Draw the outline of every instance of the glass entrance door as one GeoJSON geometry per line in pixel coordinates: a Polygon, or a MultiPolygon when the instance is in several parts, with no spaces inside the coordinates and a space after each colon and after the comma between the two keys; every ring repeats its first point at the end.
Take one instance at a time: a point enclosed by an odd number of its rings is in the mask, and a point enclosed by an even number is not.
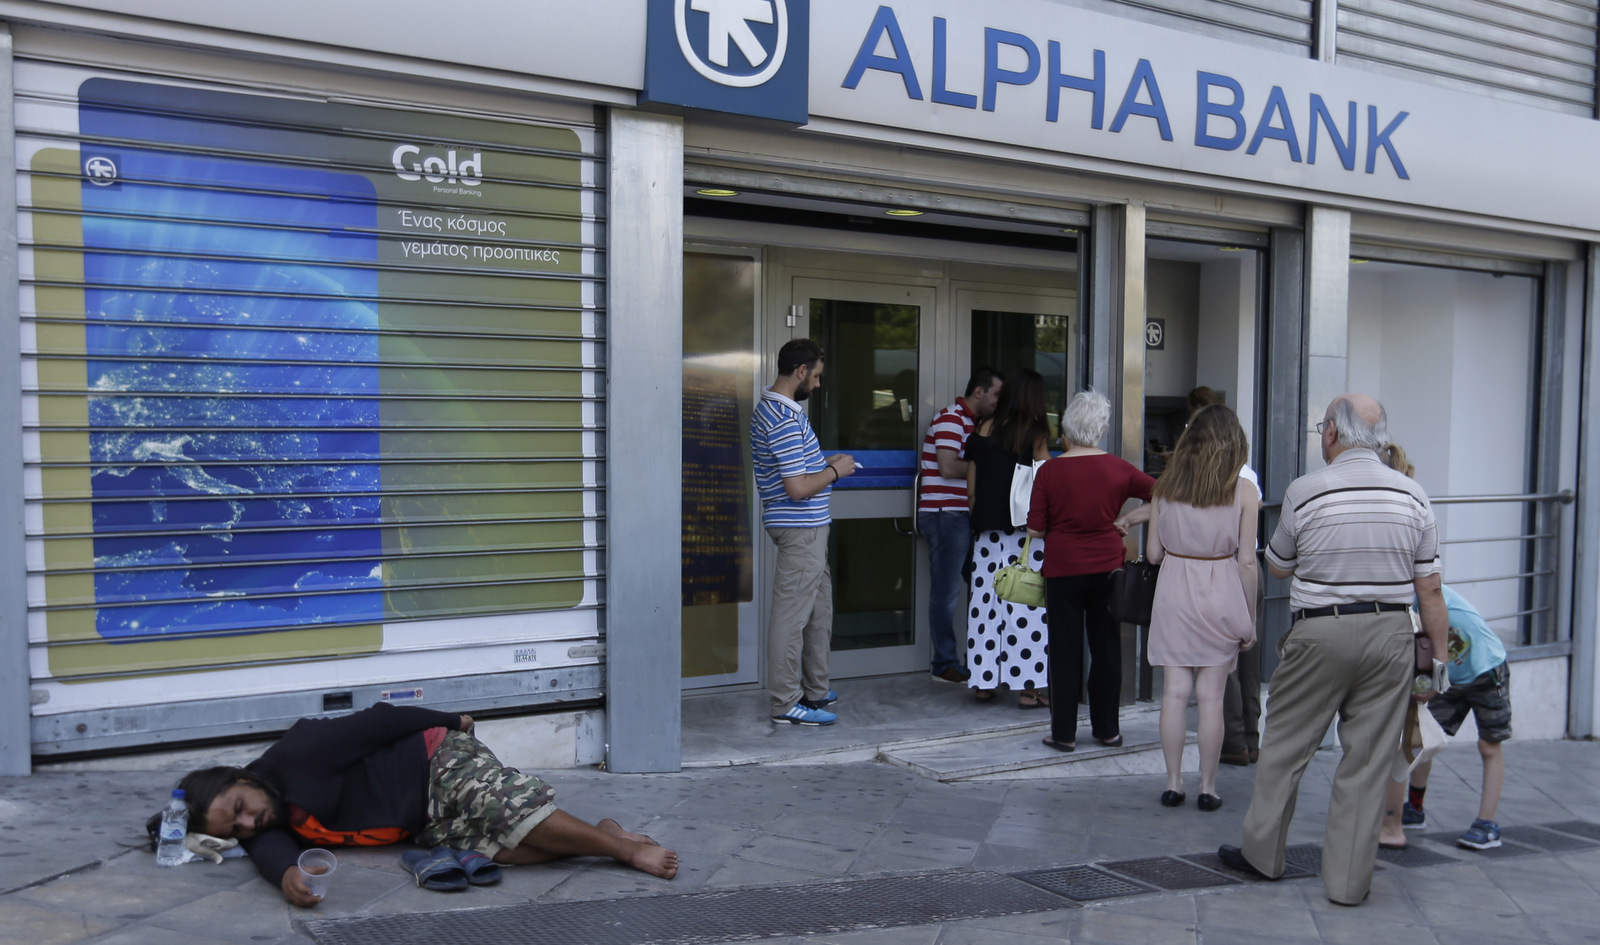
{"type": "Polygon", "coordinates": [[[913,532],[913,483],[922,431],[931,416],[921,407],[933,399],[925,350],[931,343],[935,291],[929,287],[794,277],[791,284],[796,337],[808,336],[822,344],[828,362],[821,390],[810,399],[810,417],[825,454],[847,452],[857,459],[858,472],[833,489],[830,553],[835,598],[832,673],[840,677],[914,671],[927,665],[926,625],[920,614],[926,594],[919,591],[918,547],[913,532]]]}

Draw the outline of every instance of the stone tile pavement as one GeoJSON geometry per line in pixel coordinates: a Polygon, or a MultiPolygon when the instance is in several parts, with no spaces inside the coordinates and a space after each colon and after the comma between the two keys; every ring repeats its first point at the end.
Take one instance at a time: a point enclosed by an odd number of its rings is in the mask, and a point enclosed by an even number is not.
{"type": "MultiPolygon", "coordinates": [[[[589,820],[610,816],[679,850],[683,869],[674,882],[657,880],[607,862],[579,861],[510,870],[501,885],[448,895],[417,890],[398,865],[398,850],[344,850],[329,899],[313,910],[291,910],[244,860],[160,870],[148,853],[118,846],[136,838],[144,816],[155,809],[177,772],[138,771],[47,772],[0,782],[0,945],[72,943],[283,943],[311,941],[298,921],[308,917],[408,913],[584,899],[607,899],[957,869],[1009,872],[1136,857],[1202,852],[1236,840],[1254,769],[1224,768],[1219,787],[1227,805],[1217,814],[1158,806],[1163,777],[1149,775],[1051,780],[935,782],[881,763],[701,768],[674,775],[614,775],[590,769],[550,772],[561,807],[589,820]]],[[[835,945],[959,945],[985,943],[1359,943],[1600,942],[1600,846],[1572,852],[1486,857],[1459,850],[1447,866],[1380,869],[1369,901],[1356,909],[1330,904],[1316,879],[1140,895],[1042,914],[812,936],[802,941],[835,945]]],[[[1511,742],[1502,824],[1600,821],[1600,745],[1586,742],[1511,742]]],[[[1429,793],[1430,833],[1463,829],[1475,813],[1479,768],[1476,752],[1464,745],[1441,754],[1429,793]]],[[[1319,843],[1336,753],[1322,752],[1306,775],[1290,843],[1319,843]]]]}

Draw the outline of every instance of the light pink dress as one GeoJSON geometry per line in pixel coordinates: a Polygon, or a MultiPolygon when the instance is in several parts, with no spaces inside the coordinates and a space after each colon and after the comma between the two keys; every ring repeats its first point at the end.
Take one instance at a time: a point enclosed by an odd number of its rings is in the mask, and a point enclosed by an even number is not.
{"type": "Polygon", "coordinates": [[[1233,504],[1205,508],[1159,499],[1156,539],[1165,552],[1154,598],[1149,635],[1149,658],[1152,665],[1186,667],[1235,665],[1241,643],[1254,637],[1254,629],[1236,556],[1242,511],[1237,498],[1233,504]]]}

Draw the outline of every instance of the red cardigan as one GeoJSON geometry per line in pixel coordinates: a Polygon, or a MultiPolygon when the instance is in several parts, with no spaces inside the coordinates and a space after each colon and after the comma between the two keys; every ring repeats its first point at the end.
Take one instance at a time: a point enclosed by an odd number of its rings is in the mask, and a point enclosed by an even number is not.
{"type": "Polygon", "coordinates": [[[1155,480],[1121,458],[1108,454],[1054,458],[1040,468],[1035,477],[1028,519],[1028,529],[1045,533],[1045,555],[1042,572],[1046,578],[1111,572],[1122,566],[1125,554],[1121,537],[1111,524],[1129,497],[1149,501],[1155,480]]]}

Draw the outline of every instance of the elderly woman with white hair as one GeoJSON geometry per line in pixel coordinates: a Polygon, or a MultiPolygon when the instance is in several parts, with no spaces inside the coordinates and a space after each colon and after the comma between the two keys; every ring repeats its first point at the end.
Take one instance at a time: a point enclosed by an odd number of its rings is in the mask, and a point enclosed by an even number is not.
{"type": "Polygon", "coordinates": [[[1121,684],[1121,644],[1119,627],[1108,608],[1112,573],[1124,564],[1124,544],[1114,522],[1128,498],[1150,499],[1155,480],[1127,462],[1098,448],[1110,421],[1111,405],[1104,395],[1089,389],[1073,396],[1061,418],[1063,454],[1041,466],[1035,478],[1028,522],[1028,535],[1047,539],[1042,571],[1046,580],[1052,726],[1044,744],[1059,751],[1075,750],[1078,706],[1082,690],[1084,645],[1087,640],[1090,655],[1088,694],[1092,734],[1100,744],[1111,748],[1122,744],[1118,707],[1121,684]]]}

